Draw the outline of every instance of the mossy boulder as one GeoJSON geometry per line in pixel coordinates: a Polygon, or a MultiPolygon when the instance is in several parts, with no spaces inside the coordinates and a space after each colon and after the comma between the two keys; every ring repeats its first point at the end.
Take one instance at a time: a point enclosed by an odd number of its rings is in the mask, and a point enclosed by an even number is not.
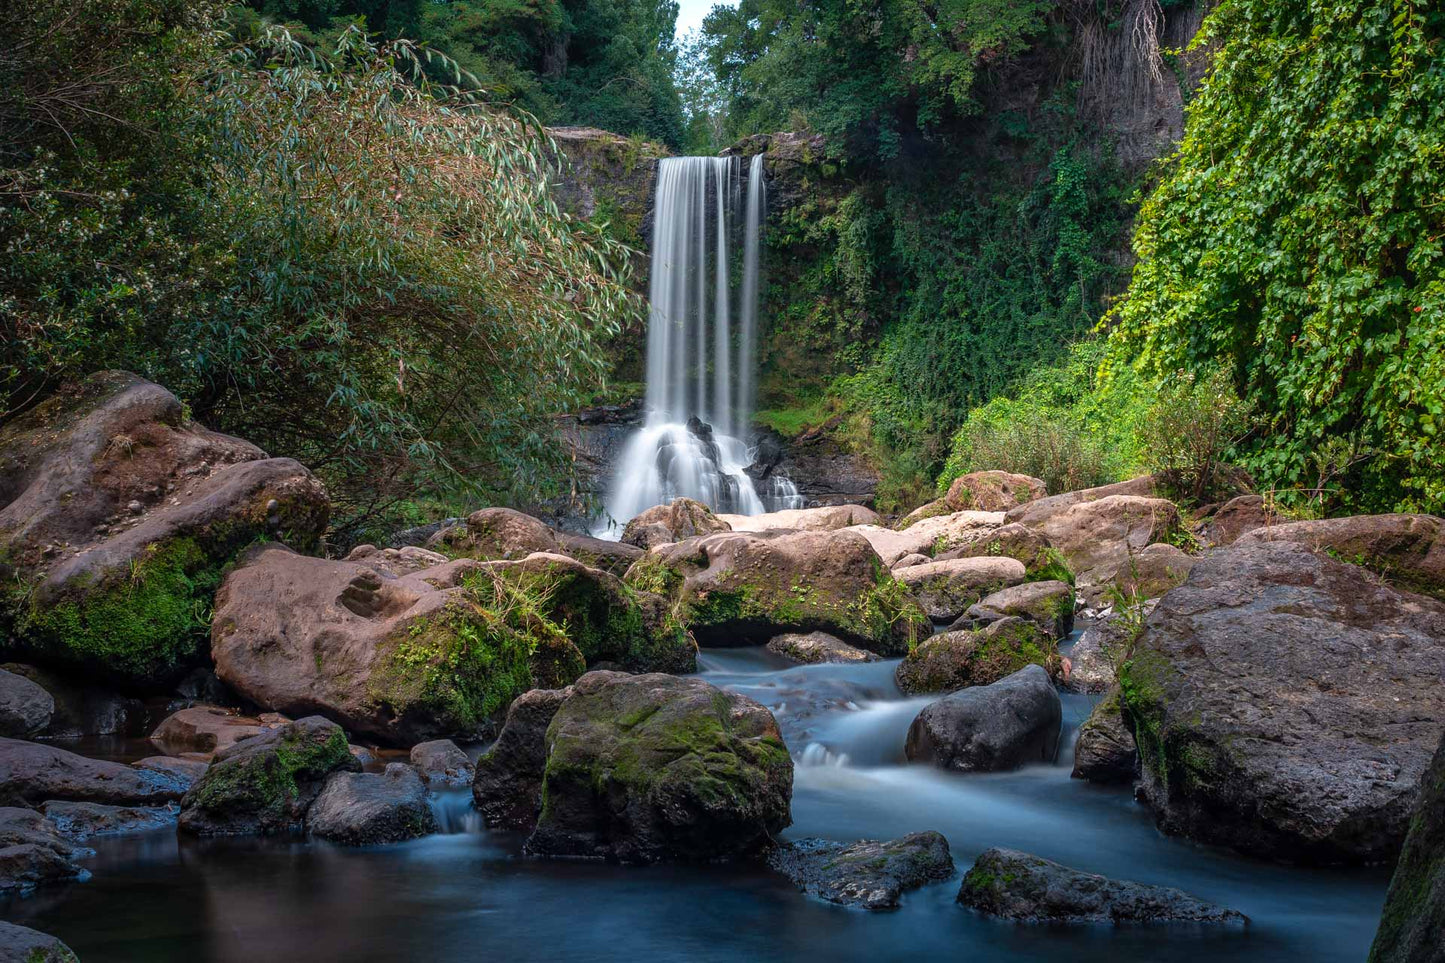
{"type": "Polygon", "coordinates": [[[134,688],[162,688],[204,655],[205,614],[223,569],[243,546],[262,538],[288,542],[304,550],[317,547],[330,507],[323,486],[295,460],[270,458],[248,442],[206,430],[188,419],[180,401],[162,387],[123,372],[102,372],[61,391],[0,429],[0,570],[7,587],[0,594],[0,631],[11,634],[10,649],[30,659],[86,673],[134,688]]]}
{"type": "Polygon", "coordinates": [[[1445,947],[1445,737],[1443,737],[1432,762],[1421,781],[1421,792],[1400,857],[1391,880],[1381,921],[1369,955],[1369,963],[1438,963],[1445,947]]]}
{"type": "Polygon", "coordinates": [[[696,536],[732,530],[730,525],[716,516],[708,506],[689,498],[678,498],[666,505],[655,506],[644,511],[628,522],[620,541],[644,550],[696,536]]]}
{"type": "Polygon", "coordinates": [[[1390,588],[1368,571],[1293,542],[1240,541],[1199,560],[1183,585],[1166,593],[1148,617],[1118,673],[1125,715],[1133,728],[1141,759],[1143,795],[1165,831],[1263,856],[1298,862],[1361,863],[1392,859],[1403,842],[1426,769],[1445,726],[1445,689],[1439,681],[1445,658],[1445,603],[1390,588]]]}
{"type": "Polygon", "coordinates": [[[1039,665],[1053,678],[1061,674],[1062,662],[1056,651],[1054,638],[1034,622],[1016,617],[1006,617],[979,629],[943,632],[926,639],[910,651],[895,671],[895,680],[902,691],[909,694],[947,693],[972,686],[988,685],[1012,674],[1029,665],[1039,665]]]}
{"type": "Polygon", "coordinates": [[[779,634],[821,631],[879,654],[899,654],[929,629],[927,617],[903,585],[889,572],[867,541],[851,529],[835,531],[774,531],[759,533],[721,533],[689,540],[651,552],[628,571],[627,582],[637,588],[665,595],[702,645],[764,644],[779,634]]]}
{"type": "Polygon", "coordinates": [[[924,563],[895,570],[895,576],[906,586],[932,620],[946,624],[960,617],[968,608],[987,596],[1004,588],[1022,583],[1027,575],[1022,562],[1006,557],[980,556],[924,563]]]}
{"type": "Polygon", "coordinates": [[[854,663],[879,661],[879,656],[866,650],[849,645],[834,637],[822,632],[802,633],[787,633],[775,637],[766,644],[769,651],[799,664],[854,663]]]}
{"type": "Polygon", "coordinates": [[[360,772],[360,764],[351,754],[345,732],[333,722],[313,715],[248,739],[219,752],[205,774],[181,799],[180,830],[196,835],[275,834],[298,830],[302,826],[306,813],[332,772],[360,772]]]}
{"type": "Polygon", "coordinates": [[[1133,781],[1138,770],[1138,755],[1132,732],[1123,718],[1118,690],[1109,693],[1095,706],[1086,720],[1081,726],[1075,743],[1074,764],[1071,777],[1102,784],[1128,783],[1133,781]]]}
{"type": "Polygon", "coordinates": [[[996,556],[1013,558],[1024,564],[1027,580],[1032,581],[1058,580],[1073,583],[1074,577],[1062,555],[1054,549],[1044,535],[1021,524],[1008,523],[986,531],[979,537],[963,541],[935,554],[934,558],[939,561],[982,556],[996,556]]]}
{"type": "Polygon", "coordinates": [[[534,689],[519,696],[509,707],[504,725],[495,743],[477,760],[472,787],[474,804],[490,828],[532,831],[542,806],[542,783],[547,757],[547,731],[555,714],[572,692],[569,686],[565,689],[534,689]]]}
{"type": "Polygon", "coordinates": [[[968,473],[954,479],[942,499],[951,511],[974,510],[993,512],[1009,510],[1044,497],[1048,494],[1046,484],[1040,479],[1025,475],[995,470],[968,473]]]}
{"type": "Polygon", "coordinates": [[[1120,595],[1125,599],[1156,599],[1184,582],[1197,559],[1171,544],[1160,542],[1148,546],[1138,552],[1131,551],[1096,566],[1079,577],[1077,586],[1080,602],[1087,610],[1100,610],[1112,606],[1120,595]]]}
{"type": "Polygon", "coordinates": [[[1075,597],[1072,587],[1064,581],[1035,581],[1002,589],[987,596],[968,609],[959,623],[950,628],[979,627],[1009,617],[1021,617],[1038,625],[1057,639],[1064,639],[1072,629],[1074,621],[1075,597]]]}
{"type": "Polygon", "coordinates": [[[77,958],[73,951],[57,938],[29,928],[8,923],[0,923],[0,963],[77,963],[77,958]]]}
{"type": "Polygon", "coordinates": [[[630,676],[612,672],[591,672],[581,678],[553,717],[546,734],[541,813],[525,848],[534,855],[593,858],[642,863],[664,860],[710,860],[751,855],[765,848],[790,822],[793,764],[771,712],[747,697],[715,688],[702,680],[657,674],[630,676]]]}
{"type": "Polygon", "coordinates": [[[1042,534],[1063,557],[1070,569],[1082,579],[1091,569],[1113,564],[1157,542],[1165,542],[1182,530],[1178,507],[1167,499],[1127,494],[1112,494],[1088,500],[1055,502],[1057,496],[1022,505],[1006,514],[1008,521],[1023,524],[1042,534]],[[1042,507],[1051,503],[1054,510],[1044,511],[1042,507]]]}

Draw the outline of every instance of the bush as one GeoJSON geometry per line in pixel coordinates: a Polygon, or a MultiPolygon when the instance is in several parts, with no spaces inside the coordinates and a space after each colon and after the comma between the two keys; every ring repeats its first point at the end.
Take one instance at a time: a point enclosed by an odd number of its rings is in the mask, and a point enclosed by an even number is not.
{"type": "Polygon", "coordinates": [[[1226,460],[1248,428],[1248,406],[1238,399],[1224,372],[1217,371],[1206,376],[1178,375],[1172,383],[1160,389],[1141,424],[1141,438],[1146,465],[1183,499],[1198,503],[1224,493],[1226,460]]]}

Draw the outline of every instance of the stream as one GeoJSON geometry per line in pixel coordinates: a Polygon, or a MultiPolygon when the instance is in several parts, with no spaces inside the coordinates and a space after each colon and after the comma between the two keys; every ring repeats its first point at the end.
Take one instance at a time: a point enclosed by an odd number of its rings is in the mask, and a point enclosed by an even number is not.
{"type": "Polygon", "coordinates": [[[887,838],[932,828],[948,837],[957,868],[953,880],[906,894],[901,910],[873,915],[803,897],[788,881],[756,866],[619,866],[534,860],[520,856],[522,836],[484,831],[465,791],[448,793],[435,802],[447,832],[410,843],[353,850],[299,839],[178,840],[174,830],[93,840],[92,879],[0,905],[0,917],[59,936],[87,963],[197,961],[479,959],[601,961],[881,960],[931,957],[977,961],[1363,961],[1380,917],[1388,870],[1303,870],[1259,862],[1162,836],[1127,787],[1104,789],[1070,779],[1073,738],[1095,697],[1064,694],[1064,731],[1057,763],[1006,774],[962,776],[904,762],[902,749],[908,725],[929,698],[904,698],[892,682],[897,659],[868,664],[794,666],[761,649],[706,650],[699,660],[703,678],[755,698],[775,712],[797,764],[790,837],[887,838]],[[979,852],[994,845],[1017,848],[1103,875],[1177,887],[1246,913],[1249,926],[1156,925],[1131,927],[1018,925],[985,919],[954,904],[959,878],[979,852]]]}

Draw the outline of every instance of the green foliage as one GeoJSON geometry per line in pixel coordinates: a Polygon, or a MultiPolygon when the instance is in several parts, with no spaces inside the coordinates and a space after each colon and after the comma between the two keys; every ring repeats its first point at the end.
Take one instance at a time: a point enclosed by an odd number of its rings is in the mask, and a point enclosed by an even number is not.
{"type": "Polygon", "coordinates": [[[1143,456],[1148,467],[1183,499],[1198,503],[1226,494],[1225,462],[1247,430],[1249,413],[1246,405],[1237,398],[1227,376],[1221,371],[1204,376],[1180,375],[1158,389],[1156,399],[1140,422],[1143,456]]]}
{"type": "Polygon", "coordinates": [[[1440,442],[1445,396],[1445,129],[1445,10],[1428,3],[1373,0],[1357,3],[1292,0],[1224,0],[1210,16],[1197,43],[1215,47],[1213,71],[1190,107],[1184,140],[1142,209],[1134,246],[1138,261],[1127,298],[1115,313],[1117,354],[1155,373],[1226,367],[1242,397],[1268,420],[1241,453],[1244,465],[1270,487],[1305,498],[1323,473],[1313,463],[1315,453],[1331,443],[1352,454],[1329,501],[1332,508],[1391,508],[1445,511],[1445,453],[1440,442]]]}

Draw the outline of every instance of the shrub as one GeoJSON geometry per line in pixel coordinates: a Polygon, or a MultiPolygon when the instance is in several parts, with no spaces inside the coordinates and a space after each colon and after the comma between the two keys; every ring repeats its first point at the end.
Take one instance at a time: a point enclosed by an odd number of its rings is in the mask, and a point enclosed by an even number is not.
{"type": "Polygon", "coordinates": [[[1200,502],[1224,489],[1225,460],[1248,427],[1248,406],[1238,399],[1224,372],[1216,371],[1203,377],[1183,373],[1161,389],[1141,424],[1141,438],[1146,465],[1183,499],[1200,502]]]}

